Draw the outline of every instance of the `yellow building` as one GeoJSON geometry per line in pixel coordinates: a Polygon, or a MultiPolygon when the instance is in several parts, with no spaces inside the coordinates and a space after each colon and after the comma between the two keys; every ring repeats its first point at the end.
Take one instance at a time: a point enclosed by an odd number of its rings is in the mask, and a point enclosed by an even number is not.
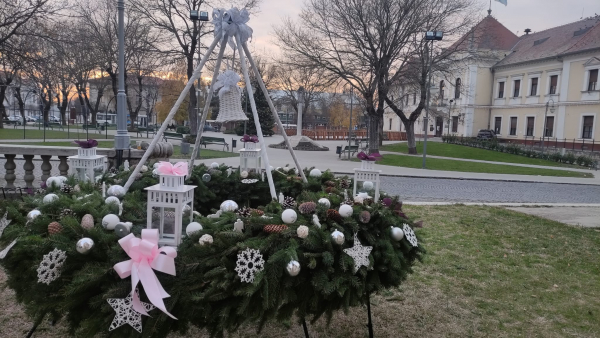
{"type": "MultiPolygon", "coordinates": [[[[547,137],[544,142],[558,142],[569,147],[574,143],[589,149],[588,142],[600,143],[600,86],[598,82],[600,66],[600,18],[591,18],[533,33],[527,30],[525,35],[517,37],[490,15],[485,18],[467,35],[457,43],[471,43],[466,61],[453,72],[454,77],[433,80],[431,96],[432,100],[431,117],[428,124],[428,135],[435,136],[450,134],[468,137],[476,136],[480,129],[491,129],[496,131],[498,138],[512,142],[540,142],[543,134],[547,137]],[[471,35],[478,35],[475,39],[471,35]]],[[[404,130],[398,118],[389,110],[384,117],[384,130],[404,130]]],[[[410,111],[414,93],[404,93],[409,99],[404,102],[410,111]]],[[[423,132],[421,116],[415,130],[423,132]]]]}

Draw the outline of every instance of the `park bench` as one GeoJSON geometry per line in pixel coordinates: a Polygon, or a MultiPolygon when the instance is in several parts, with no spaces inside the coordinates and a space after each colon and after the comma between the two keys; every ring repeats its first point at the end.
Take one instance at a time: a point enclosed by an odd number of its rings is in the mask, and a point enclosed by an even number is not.
{"type": "Polygon", "coordinates": [[[342,154],[346,154],[349,150],[351,153],[351,155],[353,155],[358,151],[359,147],[358,145],[355,145],[351,146],[345,146],[338,154],[341,159],[342,154]]]}
{"type": "Polygon", "coordinates": [[[59,129],[64,131],[64,126],[60,123],[56,122],[52,122],[48,124],[48,127],[53,130],[55,128],[59,129]]]}
{"type": "Polygon", "coordinates": [[[227,148],[227,151],[229,151],[229,145],[225,140],[224,138],[202,136],[200,142],[200,144],[205,146],[205,148],[206,148],[208,144],[212,144],[223,145],[223,149],[227,148]]]}
{"type": "Polygon", "coordinates": [[[154,134],[156,133],[156,128],[154,127],[137,127],[136,134],[138,136],[143,136],[147,133],[154,134]]]}
{"type": "Polygon", "coordinates": [[[168,139],[181,140],[181,142],[184,138],[184,135],[180,133],[168,132],[164,132],[163,135],[164,140],[166,143],[168,139]]]}

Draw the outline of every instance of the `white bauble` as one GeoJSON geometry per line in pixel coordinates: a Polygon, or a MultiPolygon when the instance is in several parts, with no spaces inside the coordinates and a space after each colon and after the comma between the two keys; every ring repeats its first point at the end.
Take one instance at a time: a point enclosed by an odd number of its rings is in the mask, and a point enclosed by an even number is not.
{"type": "Polygon", "coordinates": [[[354,203],[357,204],[363,204],[364,200],[361,196],[355,196],[354,199],[354,203]]]}
{"type": "Polygon", "coordinates": [[[191,210],[191,206],[188,204],[187,204],[183,206],[182,210],[182,214],[185,215],[185,214],[190,212],[191,210]]]}
{"type": "Polygon", "coordinates": [[[56,194],[50,193],[52,194],[47,194],[43,199],[43,203],[46,204],[51,203],[59,199],[59,198],[56,194]]]}
{"type": "Polygon", "coordinates": [[[76,244],[76,249],[78,253],[83,254],[88,254],[91,249],[92,249],[94,245],[94,241],[90,238],[83,238],[79,240],[78,240],[76,244]]]}
{"type": "Polygon", "coordinates": [[[402,229],[398,227],[391,227],[391,235],[394,240],[399,241],[403,239],[404,237],[404,233],[402,229]]]}
{"type": "Polygon", "coordinates": [[[28,221],[32,221],[37,217],[41,215],[41,212],[39,210],[35,209],[33,210],[31,210],[27,215],[27,219],[28,221]]]}
{"type": "Polygon", "coordinates": [[[118,206],[122,202],[120,202],[119,198],[118,198],[114,196],[110,196],[105,199],[105,204],[114,204],[118,206]]]}
{"type": "Polygon", "coordinates": [[[286,167],[283,167],[282,170],[287,173],[287,171],[288,173],[290,169],[287,165],[286,167]]]}
{"type": "Polygon", "coordinates": [[[117,215],[113,214],[109,214],[103,217],[102,224],[103,228],[107,230],[114,230],[116,226],[120,221],[119,217],[117,215]]]}
{"type": "Polygon", "coordinates": [[[335,230],[332,234],[331,232],[331,237],[334,242],[339,245],[341,245],[344,243],[345,239],[345,237],[343,233],[337,230],[335,230]]]}
{"type": "Polygon", "coordinates": [[[371,191],[374,187],[374,186],[373,182],[369,181],[365,181],[364,183],[363,181],[363,188],[368,191],[371,191]]]}
{"type": "Polygon", "coordinates": [[[199,244],[201,245],[212,244],[213,242],[213,237],[211,235],[207,234],[201,236],[199,240],[199,244]]]}
{"type": "Polygon", "coordinates": [[[249,174],[248,173],[247,171],[243,171],[240,173],[240,177],[243,178],[247,178],[249,174]]]}
{"type": "Polygon", "coordinates": [[[346,218],[352,216],[353,212],[353,208],[349,205],[345,204],[342,204],[339,209],[339,213],[342,217],[346,218]]]}
{"type": "Polygon", "coordinates": [[[309,233],[309,229],[307,226],[303,225],[302,225],[297,228],[297,233],[298,237],[303,239],[307,238],[307,237],[309,233]]]}
{"type": "Polygon", "coordinates": [[[55,186],[60,187],[60,184],[56,177],[49,177],[46,181],[46,185],[49,189],[50,188],[54,185],[57,185],[55,186]]]}
{"type": "Polygon", "coordinates": [[[197,222],[192,222],[186,226],[186,233],[189,237],[190,236],[195,232],[201,231],[203,228],[201,224],[197,222]]]}
{"type": "Polygon", "coordinates": [[[153,177],[155,178],[159,176],[158,171],[157,169],[153,169],[152,174],[153,177]]]}
{"type": "Polygon", "coordinates": [[[315,168],[311,170],[309,175],[312,177],[321,177],[322,174],[320,170],[315,168]]]}
{"type": "Polygon", "coordinates": [[[283,222],[287,224],[291,224],[295,222],[297,219],[297,213],[292,209],[288,209],[284,210],[281,217],[283,222]]]}
{"type": "Polygon", "coordinates": [[[216,162],[214,162],[210,164],[211,168],[215,169],[219,168],[219,164],[216,162]]]}
{"type": "Polygon", "coordinates": [[[325,207],[329,208],[331,205],[330,201],[326,198],[322,198],[318,200],[318,203],[325,206],[325,207]]]}
{"type": "Polygon", "coordinates": [[[144,173],[148,171],[148,167],[145,165],[143,165],[140,170],[140,172],[144,173]]]}
{"type": "Polygon", "coordinates": [[[369,194],[365,192],[360,192],[362,193],[358,193],[357,196],[363,199],[364,201],[364,199],[368,199],[372,197],[370,196],[369,195],[369,194]]]}
{"type": "Polygon", "coordinates": [[[74,186],[73,191],[73,192],[77,193],[81,192],[81,189],[79,184],[78,184],[74,186]]]}
{"type": "Polygon", "coordinates": [[[124,197],[125,193],[125,189],[122,186],[118,185],[113,185],[108,188],[107,193],[108,196],[113,196],[119,198],[120,198],[124,197]]]}
{"type": "Polygon", "coordinates": [[[67,180],[67,177],[63,176],[57,176],[55,177],[58,182],[60,182],[61,187],[67,180]]]}
{"type": "Polygon", "coordinates": [[[225,200],[220,206],[220,210],[223,212],[232,212],[238,209],[238,205],[235,201],[231,200],[225,200]]]}
{"type": "Polygon", "coordinates": [[[153,169],[157,169],[159,165],[159,163],[157,162],[153,164],[153,169]]]}
{"type": "Polygon", "coordinates": [[[293,277],[297,276],[300,272],[301,268],[300,263],[294,260],[293,260],[289,262],[286,267],[286,270],[289,275],[293,277]]]}

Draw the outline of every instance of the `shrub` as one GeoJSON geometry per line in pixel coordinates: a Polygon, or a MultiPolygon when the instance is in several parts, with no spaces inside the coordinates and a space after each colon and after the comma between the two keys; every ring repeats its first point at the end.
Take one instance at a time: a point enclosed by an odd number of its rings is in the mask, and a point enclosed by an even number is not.
{"type": "Polygon", "coordinates": [[[187,126],[179,126],[176,128],[176,132],[182,134],[190,134],[190,128],[187,126]]]}
{"type": "Polygon", "coordinates": [[[577,159],[575,155],[573,153],[569,152],[563,156],[564,162],[564,163],[573,164],[575,163],[577,159]]]}
{"type": "Polygon", "coordinates": [[[577,157],[576,162],[578,165],[586,167],[590,167],[593,166],[594,162],[594,161],[591,157],[583,155],[581,155],[577,157]]]}

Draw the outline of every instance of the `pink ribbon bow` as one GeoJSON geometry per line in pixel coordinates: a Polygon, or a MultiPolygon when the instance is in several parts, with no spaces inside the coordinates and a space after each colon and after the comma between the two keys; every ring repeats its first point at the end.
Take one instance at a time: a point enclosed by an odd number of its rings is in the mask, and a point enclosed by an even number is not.
{"type": "Polygon", "coordinates": [[[175,276],[176,274],[174,260],[177,255],[176,249],[169,247],[158,248],[158,243],[159,233],[157,229],[144,229],[140,239],[131,234],[123,238],[118,241],[121,246],[131,259],[114,265],[114,269],[122,279],[131,276],[132,288],[132,303],[134,310],[144,315],[148,315],[140,301],[139,296],[135,291],[138,283],[141,283],[151,303],[173,319],[177,319],[166,310],[163,299],[171,296],[164,290],[152,269],[175,276]]]}
{"type": "Polygon", "coordinates": [[[361,152],[357,154],[357,158],[361,160],[372,161],[376,161],[382,158],[382,156],[378,153],[373,153],[369,155],[363,152],[361,152]]]}
{"type": "Polygon", "coordinates": [[[159,162],[159,164],[157,168],[159,174],[166,175],[186,176],[188,173],[188,166],[187,162],[180,162],[173,164],[169,162],[159,162]]]}

